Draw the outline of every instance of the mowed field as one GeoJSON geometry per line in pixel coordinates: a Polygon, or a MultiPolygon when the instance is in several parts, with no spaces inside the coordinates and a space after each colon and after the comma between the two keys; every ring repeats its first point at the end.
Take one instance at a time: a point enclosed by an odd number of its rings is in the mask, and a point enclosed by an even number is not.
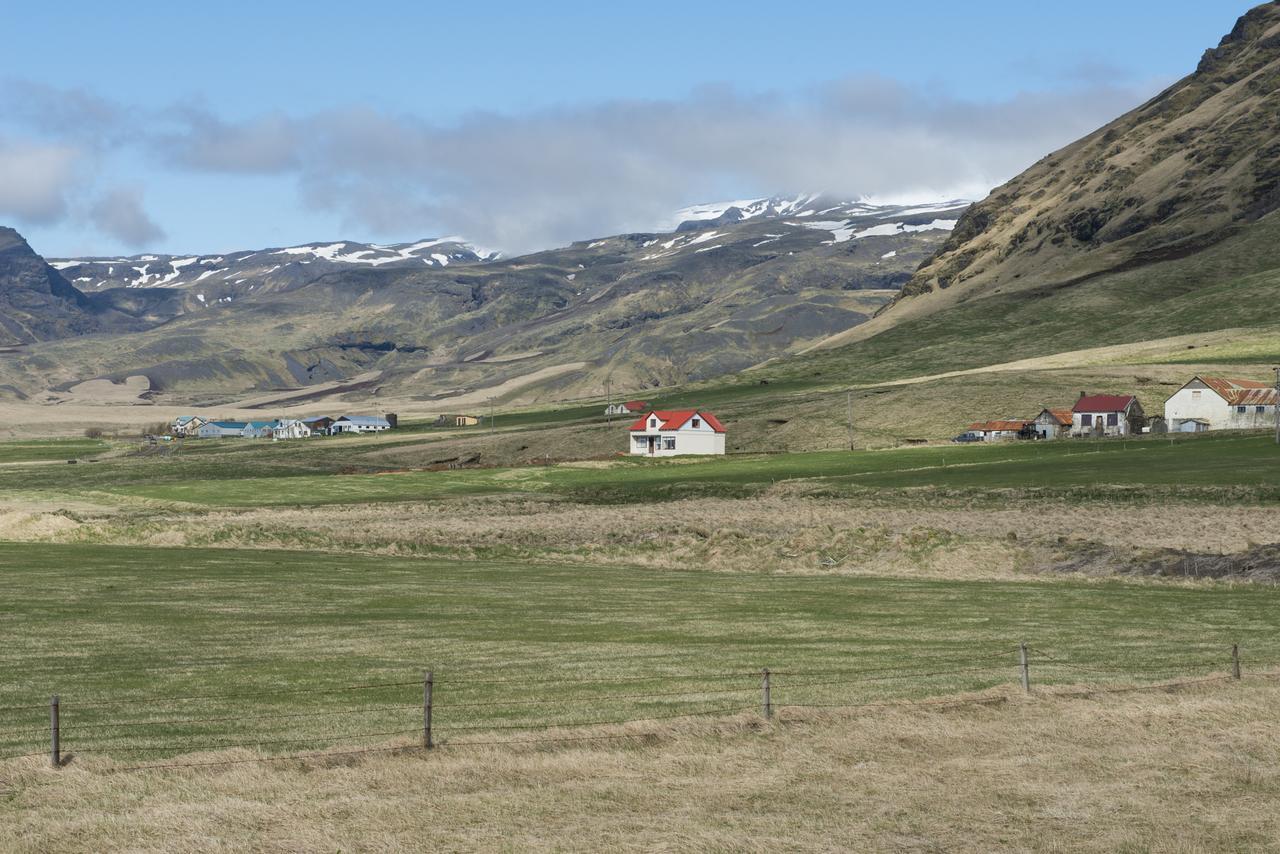
{"type": "Polygon", "coordinates": [[[954,850],[1169,847],[1176,835],[1196,848],[1264,849],[1278,828],[1267,802],[1280,794],[1275,731],[1280,595],[1274,588],[1107,583],[947,582],[503,565],[252,551],[12,545],[0,547],[0,597],[4,600],[0,848],[7,850],[411,850],[415,849],[738,850],[762,847],[954,850]],[[47,696],[60,694],[65,768],[47,766],[47,696]],[[421,751],[421,670],[434,668],[434,751],[421,751]],[[1032,696],[1018,687],[1017,642],[1030,642],[1032,696]],[[771,667],[773,719],[761,717],[761,667],[771,667]],[[1241,643],[1246,679],[1230,680],[1230,643],[1241,643]]]}

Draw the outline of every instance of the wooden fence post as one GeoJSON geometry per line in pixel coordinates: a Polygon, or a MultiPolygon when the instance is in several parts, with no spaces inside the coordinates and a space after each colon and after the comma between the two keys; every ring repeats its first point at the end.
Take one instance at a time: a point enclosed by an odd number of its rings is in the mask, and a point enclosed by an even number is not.
{"type": "Polygon", "coordinates": [[[1238,644],[1232,644],[1232,676],[1234,680],[1241,680],[1241,671],[1238,644]]]}
{"type": "Polygon", "coordinates": [[[769,668],[762,669],[762,712],[765,719],[771,719],[773,711],[771,699],[771,680],[769,668]]]}
{"type": "Polygon", "coordinates": [[[51,745],[51,763],[55,770],[62,767],[60,747],[60,701],[58,695],[52,695],[50,703],[51,745]]]}
{"type": "Polygon", "coordinates": [[[424,681],[423,710],[423,747],[429,750],[433,748],[432,721],[433,693],[433,671],[426,671],[424,681]]]}
{"type": "Polygon", "coordinates": [[[1030,685],[1028,652],[1028,648],[1025,641],[1020,643],[1020,661],[1021,681],[1024,692],[1030,693],[1031,689],[1030,685]]]}

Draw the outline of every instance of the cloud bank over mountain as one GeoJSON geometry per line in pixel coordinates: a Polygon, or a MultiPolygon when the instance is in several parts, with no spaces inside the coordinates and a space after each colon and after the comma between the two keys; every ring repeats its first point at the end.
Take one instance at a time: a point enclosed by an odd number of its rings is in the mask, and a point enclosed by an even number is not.
{"type": "MultiPolygon", "coordinates": [[[[552,246],[589,236],[652,229],[676,208],[697,201],[813,190],[889,200],[977,197],[1042,156],[1155,93],[1162,81],[1110,83],[1088,74],[1066,89],[1027,92],[1004,100],[976,101],[874,74],[838,79],[804,91],[749,93],[721,86],[700,87],[681,100],[620,100],[511,115],[478,111],[448,123],[357,104],[301,115],[283,110],[241,117],[225,116],[196,101],[157,111],[119,102],[90,91],[57,89],[25,81],[9,81],[0,88],[0,218],[24,224],[80,219],[122,246],[136,247],[162,239],[167,226],[143,208],[142,197],[182,191],[146,181],[148,168],[193,177],[273,178],[295,188],[294,204],[331,213],[350,231],[367,236],[454,233],[510,253],[552,246]]],[[[267,193],[245,204],[271,204],[267,193]]]]}

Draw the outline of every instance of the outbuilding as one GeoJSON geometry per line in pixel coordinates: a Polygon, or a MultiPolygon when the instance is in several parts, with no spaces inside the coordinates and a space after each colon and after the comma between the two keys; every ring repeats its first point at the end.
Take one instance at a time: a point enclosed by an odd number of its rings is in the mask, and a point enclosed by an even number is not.
{"type": "Polygon", "coordinates": [[[342,433],[364,433],[385,431],[390,429],[390,424],[384,417],[373,416],[347,415],[335,419],[330,428],[331,433],[336,435],[342,433]]]}
{"type": "Polygon", "coordinates": [[[1196,376],[1165,401],[1164,414],[1169,430],[1175,432],[1201,432],[1205,430],[1238,429],[1259,429],[1273,426],[1276,418],[1277,390],[1267,383],[1251,380],[1204,376],[1196,376]]]}
{"type": "Polygon", "coordinates": [[[210,421],[200,426],[197,431],[198,438],[241,438],[248,423],[241,421],[210,421]]]}
{"type": "Polygon", "coordinates": [[[1053,439],[1062,437],[1070,431],[1073,421],[1073,415],[1071,409],[1063,408],[1046,408],[1033,420],[1033,430],[1036,437],[1040,439],[1053,439]]]}

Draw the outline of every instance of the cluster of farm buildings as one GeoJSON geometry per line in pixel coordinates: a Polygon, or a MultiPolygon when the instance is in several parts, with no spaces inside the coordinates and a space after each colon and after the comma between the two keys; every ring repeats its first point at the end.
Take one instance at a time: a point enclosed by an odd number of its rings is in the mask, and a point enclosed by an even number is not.
{"type": "Polygon", "coordinates": [[[1278,390],[1267,383],[1250,380],[1196,376],[1166,400],[1163,415],[1147,416],[1136,396],[1129,394],[1081,394],[1071,407],[1045,408],[1034,419],[1011,419],[973,423],[959,439],[988,441],[1006,439],[1051,439],[1069,437],[1120,437],[1150,433],[1186,432],[1190,433],[1227,429],[1258,429],[1275,424],[1278,390]]]}
{"type": "Polygon", "coordinates": [[[281,440],[345,434],[380,432],[396,428],[397,415],[389,414],[385,416],[350,415],[332,416],[314,416],[300,419],[282,418],[266,421],[215,420],[196,415],[186,415],[176,418],[170,426],[170,433],[177,437],[202,438],[266,438],[281,440]]]}

